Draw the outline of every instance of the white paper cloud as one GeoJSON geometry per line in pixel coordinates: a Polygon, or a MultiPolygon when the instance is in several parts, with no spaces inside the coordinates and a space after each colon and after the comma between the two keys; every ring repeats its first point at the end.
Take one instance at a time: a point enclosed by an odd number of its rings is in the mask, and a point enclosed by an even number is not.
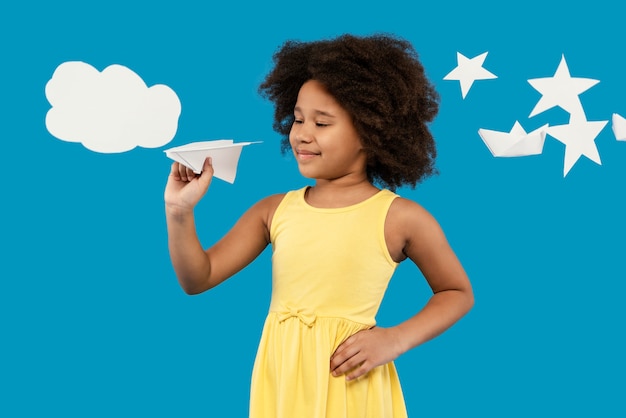
{"type": "Polygon", "coordinates": [[[101,72],[85,62],[73,61],[59,65],[46,85],[45,94],[52,107],[47,113],[45,122],[48,130],[55,138],[71,142],[79,142],[92,151],[104,153],[116,153],[128,151],[136,147],[154,148],[162,146],[171,141],[175,135],[181,110],[181,104],[175,92],[167,86],[159,84],[148,87],[138,75],[126,67],[119,65],[110,65],[101,72]]]}

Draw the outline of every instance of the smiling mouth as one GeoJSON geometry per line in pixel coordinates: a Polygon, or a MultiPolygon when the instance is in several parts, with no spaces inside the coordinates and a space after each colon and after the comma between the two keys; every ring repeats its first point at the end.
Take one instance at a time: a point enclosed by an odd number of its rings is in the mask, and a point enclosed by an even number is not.
{"type": "Polygon", "coordinates": [[[319,153],[315,153],[310,151],[300,150],[296,150],[296,154],[299,159],[303,160],[307,160],[315,157],[320,155],[319,153]]]}

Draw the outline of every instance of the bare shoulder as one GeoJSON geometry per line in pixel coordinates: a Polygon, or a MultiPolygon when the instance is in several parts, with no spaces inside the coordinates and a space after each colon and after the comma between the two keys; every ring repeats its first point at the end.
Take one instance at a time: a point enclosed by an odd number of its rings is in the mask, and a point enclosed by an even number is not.
{"type": "Polygon", "coordinates": [[[232,251],[236,251],[240,253],[244,253],[248,252],[244,258],[248,262],[259,253],[270,241],[270,223],[274,213],[285,194],[275,194],[261,199],[255,203],[241,216],[230,230],[209,252],[216,254],[222,252],[232,258],[232,251]]]}
{"type": "Polygon", "coordinates": [[[258,201],[253,207],[255,207],[260,211],[264,211],[269,213],[273,213],[282,201],[286,193],[277,193],[279,194],[274,194],[266,197],[258,201]]]}
{"type": "Polygon", "coordinates": [[[431,244],[435,241],[443,240],[443,233],[436,219],[421,205],[414,201],[401,197],[397,197],[392,203],[389,209],[385,224],[385,238],[391,255],[394,260],[398,262],[403,260],[419,247],[431,244]]]}
{"type": "Polygon", "coordinates": [[[280,193],[268,196],[260,200],[252,206],[249,210],[249,214],[255,217],[260,217],[264,222],[269,232],[271,221],[276,210],[279,205],[282,201],[286,193],[280,193]]]}
{"type": "Polygon", "coordinates": [[[436,220],[425,208],[415,201],[401,197],[397,197],[392,203],[389,209],[389,217],[390,225],[396,225],[401,228],[412,226],[422,226],[426,227],[430,224],[437,224],[436,220]]]}

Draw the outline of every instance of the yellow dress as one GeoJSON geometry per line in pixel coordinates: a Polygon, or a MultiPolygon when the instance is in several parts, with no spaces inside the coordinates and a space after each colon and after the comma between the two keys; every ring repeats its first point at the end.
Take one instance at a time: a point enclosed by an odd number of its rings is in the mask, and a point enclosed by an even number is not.
{"type": "Polygon", "coordinates": [[[365,201],[343,208],[314,208],[304,201],[306,187],[286,194],[276,211],[271,224],[272,260],[273,269],[271,302],[259,345],[252,375],[250,405],[250,418],[398,418],[407,416],[402,390],[393,362],[377,367],[359,379],[346,381],[345,376],[333,377],[330,372],[330,357],[337,347],[350,336],[375,325],[375,317],[391,277],[397,265],[389,254],[384,237],[384,222],[390,205],[397,195],[388,190],[382,190],[365,201]]]}

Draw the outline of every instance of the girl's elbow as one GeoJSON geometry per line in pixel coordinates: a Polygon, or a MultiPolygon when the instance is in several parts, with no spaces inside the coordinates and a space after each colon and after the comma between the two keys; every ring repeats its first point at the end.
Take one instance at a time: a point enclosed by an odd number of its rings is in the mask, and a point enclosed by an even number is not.
{"type": "Polygon", "coordinates": [[[188,295],[198,295],[208,290],[213,286],[209,286],[206,281],[201,281],[189,279],[183,279],[179,278],[179,283],[183,291],[188,295]]]}
{"type": "Polygon", "coordinates": [[[474,294],[471,288],[465,292],[466,295],[465,300],[465,304],[466,312],[468,312],[473,308],[475,303],[475,299],[474,294]]]}
{"type": "Polygon", "coordinates": [[[190,296],[197,295],[203,292],[204,291],[197,288],[188,286],[181,286],[185,294],[190,295],[190,296]]]}

